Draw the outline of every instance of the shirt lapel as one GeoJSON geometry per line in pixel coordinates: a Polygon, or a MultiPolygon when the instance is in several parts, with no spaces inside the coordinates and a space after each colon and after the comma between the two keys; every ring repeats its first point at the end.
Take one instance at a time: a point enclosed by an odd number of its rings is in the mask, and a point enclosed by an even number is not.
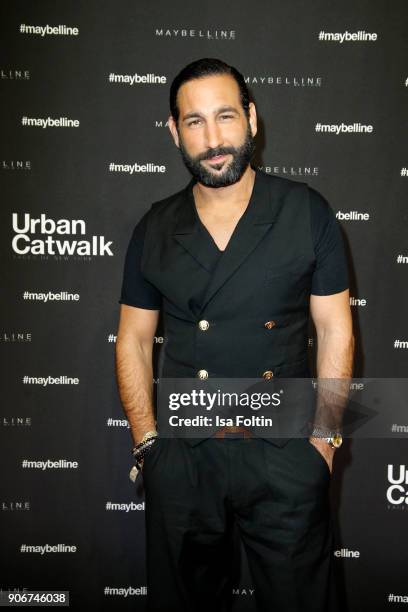
{"type": "Polygon", "coordinates": [[[205,237],[200,229],[200,220],[195,206],[192,188],[196,182],[193,178],[185,189],[183,201],[173,233],[174,238],[183,246],[198,263],[212,274],[203,296],[201,307],[198,316],[205,308],[209,302],[231,276],[236,273],[242,263],[256,247],[271,227],[282,205],[281,195],[273,187],[275,183],[270,177],[257,168],[253,168],[256,173],[252,193],[246,209],[237,224],[225,250],[219,255],[218,264],[214,267],[214,249],[218,249],[209,236],[205,237]]]}

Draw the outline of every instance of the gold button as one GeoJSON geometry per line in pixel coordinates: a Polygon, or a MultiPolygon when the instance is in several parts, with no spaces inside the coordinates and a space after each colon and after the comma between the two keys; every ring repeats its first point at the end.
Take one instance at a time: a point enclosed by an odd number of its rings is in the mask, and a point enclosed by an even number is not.
{"type": "Polygon", "coordinates": [[[276,325],[275,321],[272,320],[270,321],[265,322],[264,326],[266,327],[264,328],[271,329],[276,325]]]}
{"type": "Polygon", "coordinates": [[[201,371],[200,369],[197,373],[198,378],[202,379],[203,380],[208,378],[208,371],[207,371],[203,369],[201,371]]]}
{"type": "Polygon", "coordinates": [[[200,320],[198,324],[199,328],[204,331],[208,329],[209,327],[209,322],[206,320],[200,320]]]}
{"type": "Polygon", "coordinates": [[[264,379],[268,380],[272,378],[273,376],[273,372],[270,370],[268,370],[264,372],[262,376],[263,376],[264,379]]]}

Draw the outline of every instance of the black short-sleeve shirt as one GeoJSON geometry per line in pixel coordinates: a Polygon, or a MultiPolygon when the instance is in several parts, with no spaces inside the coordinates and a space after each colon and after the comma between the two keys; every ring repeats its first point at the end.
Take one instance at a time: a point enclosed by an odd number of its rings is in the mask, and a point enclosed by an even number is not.
{"type": "Polygon", "coordinates": [[[147,309],[158,310],[161,308],[161,293],[142,274],[140,268],[146,229],[147,213],[145,213],[135,227],[130,239],[125,257],[121,294],[119,302],[120,303],[147,309]]]}
{"type": "MultiPolygon", "coordinates": [[[[348,268],[345,253],[344,243],[339,224],[332,209],[326,200],[318,191],[309,186],[309,194],[311,230],[316,260],[316,266],[313,274],[311,294],[320,295],[330,295],[343,291],[349,287],[348,268]]],[[[145,233],[146,229],[147,213],[145,213],[135,227],[131,236],[126,253],[123,274],[121,293],[119,303],[146,309],[160,310],[162,297],[158,289],[147,280],[142,274],[140,268],[145,233]]],[[[204,226],[200,226],[202,232],[204,226]]],[[[222,251],[218,251],[221,257],[222,251]]]]}

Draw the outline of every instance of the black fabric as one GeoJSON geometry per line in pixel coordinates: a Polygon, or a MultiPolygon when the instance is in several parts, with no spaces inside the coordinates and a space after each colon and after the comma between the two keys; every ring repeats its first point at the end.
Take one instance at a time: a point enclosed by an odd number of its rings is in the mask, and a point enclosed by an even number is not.
{"type": "MultiPolygon", "coordinates": [[[[311,294],[320,295],[330,295],[344,290],[349,287],[348,269],[343,240],[339,224],[332,209],[327,201],[318,191],[309,186],[309,198],[311,217],[311,228],[316,260],[316,268],[313,275],[311,294]]],[[[129,242],[125,258],[121,292],[119,303],[147,309],[157,310],[161,309],[161,293],[141,273],[140,266],[146,229],[147,213],[145,213],[135,227],[129,242]]],[[[200,233],[212,248],[213,259],[210,263],[214,269],[222,254],[205,226],[200,221],[200,233]]],[[[205,292],[205,287],[197,287],[193,299],[199,307],[201,295],[205,292]]]]}
{"type": "Polygon", "coordinates": [[[135,227],[128,245],[124,265],[121,295],[119,302],[128,305],[148,309],[159,310],[161,306],[161,294],[154,286],[145,279],[141,272],[140,265],[143,249],[146,228],[147,214],[145,213],[135,227]]]}
{"type": "Polygon", "coordinates": [[[222,612],[233,609],[233,589],[239,586],[240,549],[239,540],[244,545],[253,584],[246,586],[253,589],[257,612],[338,612],[342,609],[334,575],[333,542],[334,533],[329,494],[331,472],[325,459],[307,438],[294,438],[283,448],[277,448],[260,439],[210,439],[192,449],[181,440],[159,437],[146,456],[142,471],[145,494],[147,594],[147,611],[152,612],[222,612]]]}
{"type": "Polygon", "coordinates": [[[348,267],[345,252],[344,243],[339,224],[332,209],[326,199],[315,189],[309,187],[309,197],[311,217],[311,227],[314,247],[317,263],[313,276],[311,294],[320,295],[330,295],[344,290],[349,287],[348,267]]]}

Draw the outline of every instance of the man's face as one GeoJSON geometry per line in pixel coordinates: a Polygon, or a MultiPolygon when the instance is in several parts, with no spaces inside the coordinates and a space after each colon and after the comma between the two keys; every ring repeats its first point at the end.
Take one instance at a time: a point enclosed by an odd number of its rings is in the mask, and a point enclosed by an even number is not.
{"type": "Polygon", "coordinates": [[[250,104],[250,116],[249,121],[241,105],[239,88],[234,78],[229,75],[216,75],[188,81],[181,86],[178,92],[179,123],[177,127],[172,123],[170,128],[185,165],[196,180],[206,186],[216,188],[231,185],[239,180],[248,166],[255,149],[254,136],[256,132],[256,116],[254,104],[250,104]]]}

